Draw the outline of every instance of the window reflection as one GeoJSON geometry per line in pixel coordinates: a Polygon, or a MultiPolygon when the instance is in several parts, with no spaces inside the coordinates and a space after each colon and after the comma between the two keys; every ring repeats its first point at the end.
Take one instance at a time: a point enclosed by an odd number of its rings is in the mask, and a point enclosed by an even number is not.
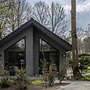
{"type": "Polygon", "coordinates": [[[9,70],[11,75],[14,75],[15,74],[14,68],[16,66],[20,68],[23,67],[24,68],[26,67],[26,60],[25,60],[25,47],[26,45],[25,44],[27,44],[25,43],[25,38],[22,39],[17,42],[5,50],[5,69],[9,70]],[[23,64],[22,66],[21,64],[23,64]],[[22,63],[23,62],[23,63],[22,63]]]}
{"type": "Polygon", "coordinates": [[[43,63],[45,59],[45,62],[48,62],[49,64],[53,62],[57,67],[58,71],[59,69],[59,50],[58,50],[54,47],[48,43],[41,39],[40,40],[40,46],[39,59],[39,69],[40,67],[39,73],[41,74],[42,73],[43,63]]]}

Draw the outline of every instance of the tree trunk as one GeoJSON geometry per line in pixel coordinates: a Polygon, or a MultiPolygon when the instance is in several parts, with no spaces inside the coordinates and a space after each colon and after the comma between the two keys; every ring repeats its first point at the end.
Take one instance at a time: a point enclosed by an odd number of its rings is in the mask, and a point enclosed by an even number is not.
{"type": "Polygon", "coordinates": [[[75,80],[80,79],[81,75],[79,71],[78,64],[78,48],[77,39],[76,26],[76,0],[71,0],[71,8],[72,6],[71,13],[71,22],[72,26],[71,24],[72,29],[71,27],[72,31],[72,51],[73,63],[72,67],[73,71],[73,75],[75,80]]]}

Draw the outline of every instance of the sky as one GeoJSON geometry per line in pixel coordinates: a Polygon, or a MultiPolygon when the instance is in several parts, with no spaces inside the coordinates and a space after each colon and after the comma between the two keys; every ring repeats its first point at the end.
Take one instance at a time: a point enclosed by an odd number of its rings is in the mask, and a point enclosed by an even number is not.
{"type": "MultiPolygon", "coordinates": [[[[88,27],[88,24],[90,24],[90,0],[82,1],[84,0],[76,0],[76,9],[77,7],[76,12],[77,10],[76,15],[77,21],[76,19],[77,23],[77,27],[81,27],[85,29],[86,28],[88,27]]],[[[61,4],[63,4],[61,5],[65,8],[66,18],[70,23],[71,19],[71,12],[70,14],[71,8],[71,0],[40,0],[46,2],[47,4],[51,4],[51,2],[57,2],[61,4]]],[[[41,1],[39,0],[27,0],[31,5],[35,3],[36,2],[41,1]]]]}

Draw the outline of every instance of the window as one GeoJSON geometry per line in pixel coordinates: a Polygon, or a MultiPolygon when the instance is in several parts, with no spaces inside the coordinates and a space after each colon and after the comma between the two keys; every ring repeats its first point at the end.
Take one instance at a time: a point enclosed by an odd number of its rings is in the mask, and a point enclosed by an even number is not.
{"type": "Polygon", "coordinates": [[[26,42],[25,44],[25,38],[23,38],[17,42],[5,50],[5,63],[4,61],[5,65],[5,69],[9,70],[11,75],[14,75],[15,74],[14,67],[16,66],[20,68],[22,67],[25,68],[26,66],[26,60],[25,53],[26,51],[25,50],[26,46],[25,48],[26,44],[25,46],[26,42]]]}
{"type": "Polygon", "coordinates": [[[42,60],[46,60],[46,62],[48,62],[50,64],[52,62],[56,65],[58,70],[59,70],[59,50],[58,50],[54,47],[48,43],[41,39],[40,40],[40,45],[39,58],[39,65],[40,71],[38,72],[42,73],[43,63],[44,61],[42,60]]]}

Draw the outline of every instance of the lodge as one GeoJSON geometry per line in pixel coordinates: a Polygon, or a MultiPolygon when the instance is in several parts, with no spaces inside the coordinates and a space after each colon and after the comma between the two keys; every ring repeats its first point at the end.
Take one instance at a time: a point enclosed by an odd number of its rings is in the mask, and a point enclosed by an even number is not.
{"type": "MultiPolygon", "coordinates": [[[[52,62],[53,61],[56,65],[58,69],[66,69],[66,63],[65,65],[66,59],[66,52],[71,51],[71,45],[67,42],[52,32],[42,25],[32,18],[30,20],[21,26],[13,32],[11,33],[0,41],[0,64],[3,64],[4,68],[9,69],[14,69],[11,67],[16,66],[20,67],[22,61],[23,68],[24,67],[28,66],[27,71],[28,75],[31,75],[40,74],[41,72],[40,68],[42,68],[42,64],[41,62],[42,60],[42,63],[45,58],[48,62],[52,62]]],[[[3,69],[1,65],[0,66],[0,70],[2,70],[3,69]]]]}

